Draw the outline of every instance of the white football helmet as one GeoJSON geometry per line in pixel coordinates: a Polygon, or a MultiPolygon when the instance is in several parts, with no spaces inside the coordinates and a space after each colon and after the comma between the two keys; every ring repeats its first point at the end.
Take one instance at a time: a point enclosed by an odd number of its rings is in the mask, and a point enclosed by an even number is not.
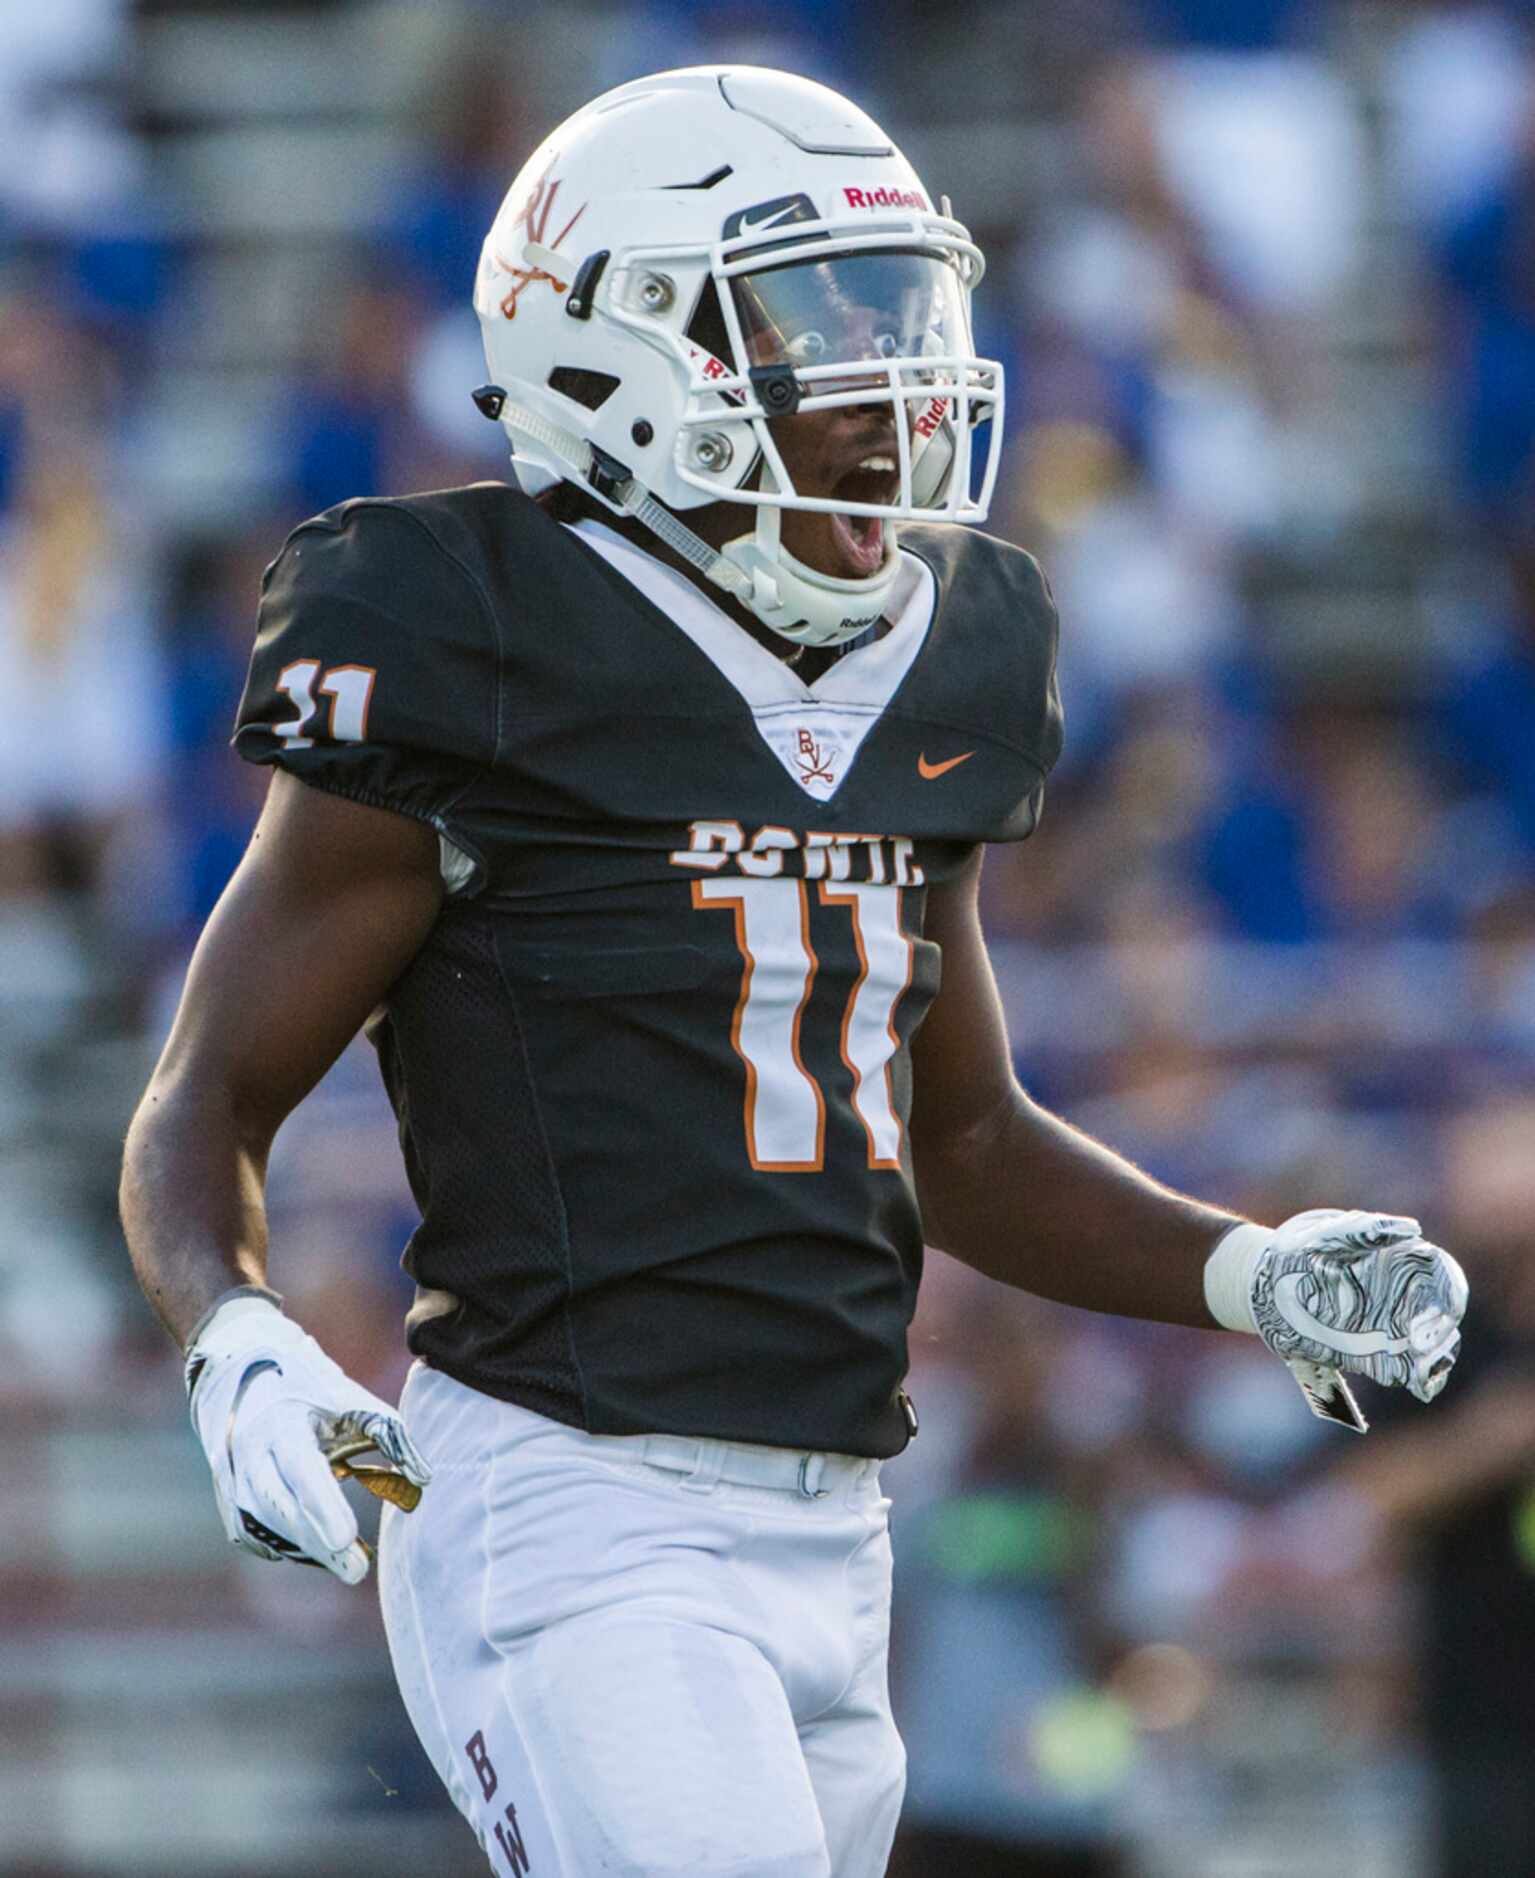
{"type": "Polygon", "coordinates": [[[505,425],[525,488],[568,479],[614,512],[634,516],[773,629],[799,644],[830,645],[852,640],[880,617],[896,575],[896,520],[983,521],[997,470],[1003,406],[1002,366],[973,356],[969,306],[983,257],[943,202],[936,213],[912,167],[867,115],[829,89],[793,75],[739,65],[662,72],[607,92],[566,121],[538,149],[514,181],[484,245],[474,293],[492,382],[475,394],[480,407],[505,425]],[[884,407],[891,443],[844,476],[830,495],[798,491],[770,426],[794,415],[853,405],[884,407]],[[830,577],[799,562],[780,545],[779,516],[786,507],[830,512],[859,578],[830,577]],[[756,525],[717,552],[678,517],[720,499],[754,506],[756,525]],[[989,419],[990,439],[978,494],[972,495],[972,431],[989,419]]]}

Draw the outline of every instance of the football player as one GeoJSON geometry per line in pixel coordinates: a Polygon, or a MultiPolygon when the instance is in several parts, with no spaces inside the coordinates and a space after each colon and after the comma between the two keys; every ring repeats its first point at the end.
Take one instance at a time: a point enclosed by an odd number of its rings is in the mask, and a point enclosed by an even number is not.
{"type": "Polygon", "coordinates": [[[185,1349],[190,1401],[230,1540],[261,1558],[314,1562],[355,1583],[368,1560],[333,1473],[371,1447],[386,1488],[379,1575],[392,1657],[415,1728],[498,1872],[866,1877],[883,1872],[901,1801],[904,1761],[885,1686],[890,1560],[879,1467],[917,1432],[902,1376],[924,1238],[1005,1283],[1096,1310],[1258,1334],[1301,1375],[1319,1410],[1358,1421],[1342,1370],[1433,1397],[1454,1361],[1465,1281],[1410,1218],[1318,1211],[1270,1229],[1170,1192],[1033,1102],[1018,1084],[976,914],[982,846],[1029,836],[1060,741],[1052,600],[1031,557],[980,532],[1001,437],[1002,369],[974,355],[969,312],[983,257],[879,128],[845,99],[788,74],[726,66],[667,73],[611,91],[558,128],[515,181],[485,244],[475,292],[492,379],[475,397],[507,430],[521,483],[348,503],[297,528],[268,572],[236,748],[276,772],[252,845],[198,945],[175,1028],[128,1138],[123,1217],[145,1292],[185,1349]],[[268,1289],[262,1175],[274,1130],[362,1026],[376,1044],[422,1218],[408,1250],[414,1366],[398,1412],[345,1377],[268,1289]]]}

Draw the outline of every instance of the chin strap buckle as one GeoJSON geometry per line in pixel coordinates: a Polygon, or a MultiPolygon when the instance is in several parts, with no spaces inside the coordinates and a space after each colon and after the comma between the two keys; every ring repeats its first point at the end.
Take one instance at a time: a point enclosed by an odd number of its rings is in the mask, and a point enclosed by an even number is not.
{"type": "Polygon", "coordinates": [[[779,585],[765,569],[758,567],[753,570],[751,584],[751,603],[757,608],[770,612],[780,610],[782,600],[779,585]]]}
{"type": "Polygon", "coordinates": [[[616,504],[621,503],[621,491],[633,480],[630,469],[596,445],[590,445],[591,461],[587,474],[587,480],[591,488],[601,497],[616,504]]]}

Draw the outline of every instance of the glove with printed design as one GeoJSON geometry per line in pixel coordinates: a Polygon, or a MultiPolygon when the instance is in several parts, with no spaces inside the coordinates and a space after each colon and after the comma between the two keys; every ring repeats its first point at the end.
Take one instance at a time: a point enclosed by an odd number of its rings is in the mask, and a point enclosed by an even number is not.
{"type": "Polygon", "coordinates": [[[1384,1386],[1404,1386],[1421,1401],[1430,1402],[1444,1387],[1457,1354],[1469,1287],[1456,1259],[1423,1238],[1416,1219],[1372,1212],[1317,1209],[1294,1215],[1276,1229],[1240,1224],[1221,1239],[1205,1268],[1206,1299],[1215,1318],[1230,1328],[1254,1332],[1291,1367],[1314,1412],[1363,1431],[1367,1426],[1340,1372],[1356,1372],[1384,1386]]]}
{"type": "Polygon", "coordinates": [[[355,1472],[371,1490],[409,1510],[431,1473],[412,1443],[396,1411],[348,1377],[269,1295],[241,1289],[220,1302],[194,1333],[186,1351],[185,1374],[192,1419],[210,1463],[221,1519],[230,1542],[263,1559],[321,1565],[350,1585],[366,1577],[370,1555],[337,1478],[355,1472]],[[387,1465],[373,1469],[349,1466],[354,1455],[374,1448],[387,1465]]]}

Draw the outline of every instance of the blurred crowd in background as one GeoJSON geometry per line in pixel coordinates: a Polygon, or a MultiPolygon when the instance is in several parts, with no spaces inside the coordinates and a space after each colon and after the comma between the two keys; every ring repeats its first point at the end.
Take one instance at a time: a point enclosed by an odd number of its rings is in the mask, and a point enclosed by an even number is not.
{"type": "MultiPolygon", "coordinates": [[[[1461,1369],[1432,1413],[1368,1392],[1366,1442],[1324,1427],[1257,1343],[1094,1318],[1004,1294],[935,1254],[912,1343],[921,1437],[888,1471],[898,1546],[896,1700],[913,1772],[895,1871],[1269,1878],[1346,1866],[1361,1878],[1529,1878],[1535,1860],[1535,510],[1535,4],[1470,0],[891,0],[876,10],[848,0],[352,0],[351,4],[58,0],[0,8],[0,1403],[0,1866],[22,1874],[472,1874],[483,1867],[406,1730],[370,1598],[228,1555],[182,1406],[174,1352],[132,1287],[113,1211],[118,1148],[199,929],[242,849],[267,780],[228,752],[262,568],[296,521],[343,498],[510,475],[501,435],[468,401],[483,374],[468,296],[480,240],[521,157],[571,108],[640,71],[731,57],[794,69],[846,89],[883,122],[986,248],[977,350],[1007,363],[1009,445],[990,526],[1040,555],[1061,601],[1068,746],[1037,838],[990,860],[986,910],[1024,1081],[1169,1181],[1264,1219],[1323,1203],[1413,1212],[1462,1257],[1474,1284],[1461,1369]]],[[[359,1044],[282,1134],[271,1175],[275,1283],[345,1369],[387,1392],[403,1377],[401,1248],[413,1218],[375,1071],[359,1044]]]]}

